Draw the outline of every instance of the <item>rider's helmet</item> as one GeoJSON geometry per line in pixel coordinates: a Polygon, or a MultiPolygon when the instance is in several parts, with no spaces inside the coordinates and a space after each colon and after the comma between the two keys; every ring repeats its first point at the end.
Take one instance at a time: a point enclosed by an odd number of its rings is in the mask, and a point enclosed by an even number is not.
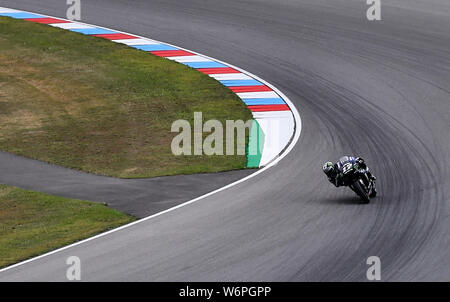
{"type": "Polygon", "coordinates": [[[323,172],[328,176],[330,176],[334,171],[334,166],[332,162],[326,162],[323,166],[323,172]]]}

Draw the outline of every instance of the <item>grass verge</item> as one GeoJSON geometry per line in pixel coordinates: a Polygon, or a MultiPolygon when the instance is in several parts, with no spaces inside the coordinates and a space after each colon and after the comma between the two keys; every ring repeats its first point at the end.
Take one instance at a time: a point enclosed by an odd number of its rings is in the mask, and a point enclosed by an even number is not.
{"type": "Polygon", "coordinates": [[[202,111],[204,120],[216,119],[224,123],[226,119],[247,121],[252,118],[251,112],[235,94],[210,77],[181,64],[157,57],[141,51],[105,40],[39,24],[4,17],[0,17],[0,149],[24,156],[91,173],[124,178],[150,177],[168,175],[223,171],[244,168],[246,164],[246,156],[173,156],[170,146],[172,139],[176,134],[170,132],[172,122],[181,118],[193,123],[193,112],[202,111]]]}
{"type": "Polygon", "coordinates": [[[97,203],[58,197],[11,187],[0,185],[0,268],[30,258],[108,230],[133,221],[134,218],[97,203]]]}

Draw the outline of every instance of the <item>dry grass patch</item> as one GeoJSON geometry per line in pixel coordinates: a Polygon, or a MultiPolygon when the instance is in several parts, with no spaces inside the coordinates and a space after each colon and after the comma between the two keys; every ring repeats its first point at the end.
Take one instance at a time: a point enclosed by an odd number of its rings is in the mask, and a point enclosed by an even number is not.
{"type": "Polygon", "coordinates": [[[74,33],[40,24],[0,17],[0,149],[28,157],[92,173],[128,178],[224,171],[245,168],[247,156],[187,156],[175,157],[170,150],[170,143],[176,134],[170,132],[172,122],[179,119],[193,120],[193,112],[202,111],[204,119],[216,119],[224,122],[228,119],[245,121],[252,118],[250,112],[237,96],[212,78],[180,64],[102,39],[74,33]]]}
{"type": "Polygon", "coordinates": [[[116,227],[134,221],[134,218],[102,205],[90,202],[52,196],[45,194],[0,185],[0,268],[75,242],[116,227]]]}

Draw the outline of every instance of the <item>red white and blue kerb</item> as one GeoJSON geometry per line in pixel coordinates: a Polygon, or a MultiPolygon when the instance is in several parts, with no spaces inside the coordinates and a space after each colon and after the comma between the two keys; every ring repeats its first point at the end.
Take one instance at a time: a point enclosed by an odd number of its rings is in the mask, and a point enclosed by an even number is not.
{"type": "Polygon", "coordinates": [[[265,135],[263,152],[259,166],[264,166],[277,157],[288,145],[295,131],[295,121],[290,108],[281,96],[271,88],[253,77],[226,64],[187,50],[157,41],[100,27],[62,19],[0,7],[0,16],[5,16],[37,23],[45,24],[83,34],[103,38],[135,48],[162,57],[181,63],[210,76],[218,81],[238,95],[251,111],[265,135]]]}

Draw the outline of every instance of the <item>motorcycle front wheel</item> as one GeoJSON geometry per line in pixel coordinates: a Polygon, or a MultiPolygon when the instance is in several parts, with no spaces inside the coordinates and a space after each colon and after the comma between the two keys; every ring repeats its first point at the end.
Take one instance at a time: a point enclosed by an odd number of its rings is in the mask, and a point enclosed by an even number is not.
{"type": "Polygon", "coordinates": [[[370,198],[359,181],[360,180],[356,180],[353,184],[352,186],[354,190],[361,199],[362,203],[366,204],[370,202],[370,198]]]}

